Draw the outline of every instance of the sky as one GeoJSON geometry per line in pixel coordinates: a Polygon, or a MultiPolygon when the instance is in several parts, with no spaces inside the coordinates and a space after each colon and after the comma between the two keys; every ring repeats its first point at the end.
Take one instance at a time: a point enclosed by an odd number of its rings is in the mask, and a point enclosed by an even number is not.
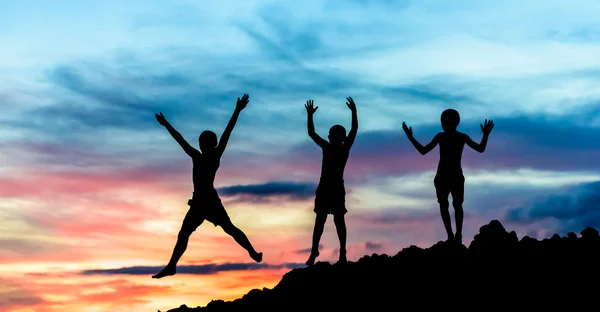
{"type": "MultiPolygon", "coordinates": [[[[214,299],[234,300],[253,288],[274,287],[284,273],[305,263],[312,236],[314,191],[320,175],[321,151],[307,136],[305,102],[311,98],[319,108],[314,117],[317,132],[324,137],[334,123],[350,127],[351,115],[344,98],[352,96],[358,108],[359,131],[346,168],[348,255],[351,262],[371,253],[393,254],[410,245],[427,247],[445,238],[433,184],[439,150],[420,156],[400,128],[403,121],[413,128],[414,136],[425,145],[440,130],[439,117],[443,110],[451,107],[461,112],[460,130],[479,142],[483,120],[493,118],[495,125],[483,155],[465,147],[462,165],[466,179],[464,243],[468,245],[481,226],[496,218],[509,230],[539,239],[600,226],[600,142],[600,2],[589,0],[501,1],[284,0],[170,1],[146,0],[66,1],[0,1],[0,122],[0,310],[9,312],[100,311],[162,311],[182,305],[202,306],[214,299]],[[261,265],[253,264],[247,253],[219,228],[205,222],[192,236],[178,275],[158,280],[151,279],[168,261],[192,191],[191,160],[153,116],[160,111],[194,147],[201,132],[209,128],[220,136],[235,106],[235,100],[246,92],[251,97],[229,141],[215,184],[231,219],[265,255],[261,265]]],[[[331,217],[323,235],[320,261],[336,261],[338,242],[331,217]]]]}

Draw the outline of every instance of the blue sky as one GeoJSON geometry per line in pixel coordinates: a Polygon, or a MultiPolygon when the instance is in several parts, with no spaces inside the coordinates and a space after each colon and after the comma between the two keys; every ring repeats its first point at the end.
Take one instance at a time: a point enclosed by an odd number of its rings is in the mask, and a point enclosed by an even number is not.
{"type": "MultiPolygon", "coordinates": [[[[0,246],[15,255],[52,258],[51,251],[41,251],[40,235],[49,235],[56,244],[64,244],[56,231],[68,215],[72,223],[90,213],[87,200],[106,213],[121,214],[109,208],[115,203],[127,205],[150,233],[176,233],[191,191],[191,162],[152,115],[160,111],[195,146],[200,132],[208,128],[220,135],[231,114],[237,97],[248,92],[250,100],[233,133],[216,181],[233,220],[258,237],[268,238],[275,230],[282,239],[298,242],[290,251],[306,248],[310,244],[313,192],[319,177],[321,154],[306,133],[305,101],[312,98],[319,109],[315,115],[316,131],[325,137],[330,126],[340,123],[349,129],[351,115],[344,103],[348,95],[357,102],[360,130],[347,167],[349,242],[357,246],[356,257],[373,250],[365,246],[385,246],[377,250],[391,252],[412,244],[426,245],[444,237],[433,186],[438,151],[422,156],[415,151],[400,128],[403,121],[412,126],[416,138],[425,144],[440,130],[439,117],[444,108],[455,108],[462,114],[459,129],[478,141],[482,138],[479,126],[488,117],[496,122],[485,154],[464,151],[463,166],[466,176],[465,237],[472,237],[479,227],[495,217],[522,236],[546,237],[556,232],[580,231],[586,226],[600,226],[600,213],[596,206],[600,190],[600,83],[600,2],[596,1],[346,1],[31,1],[1,1],[0,22],[0,101],[3,127],[0,131],[1,184],[0,246]]],[[[323,246],[335,251],[337,243],[332,224],[328,224],[323,246]]],[[[89,227],[118,230],[103,224],[90,216],[89,227]]],[[[158,253],[169,253],[170,245],[158,253]]]]}

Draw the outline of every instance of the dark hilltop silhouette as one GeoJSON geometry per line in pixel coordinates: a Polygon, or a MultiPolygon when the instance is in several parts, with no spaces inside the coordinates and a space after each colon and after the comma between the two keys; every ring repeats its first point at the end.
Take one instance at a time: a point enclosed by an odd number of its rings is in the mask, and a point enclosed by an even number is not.
{"type": "Polygon", "coordinates": [[[597,305],[600,271],[600,238],[596,229],[588,227],[578,235],[570,232],[565,238],[558,235],[540,241],[526,236],[519,240],[515,232],[507,232],[499,221],[494,220],[482,227],[468,248],[453,241],[439,242],[426,249],[413,246],[404,249],[394,256],[378,255],[365,256],[356,262],[333,264],[319,262],[307,268],[295,269],[287,273],[274,289],[252,290],[241,298],[230,302],[219,300],[212,301],[205,307],[190,308],[184,305],[167,312],[203,311],[208,312],[251,311],[414,311],[435,308],[450,310],[489,311],[499,309],[514,311],[527,309],[535,311],[550,308],[562,311],[588,310],[597,305]]]}

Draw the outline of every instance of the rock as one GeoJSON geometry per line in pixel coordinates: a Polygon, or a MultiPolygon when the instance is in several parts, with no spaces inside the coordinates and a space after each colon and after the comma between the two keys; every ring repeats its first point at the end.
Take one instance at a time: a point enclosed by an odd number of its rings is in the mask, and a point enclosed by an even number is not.
{"type": "Polygon", "coordinates": [[[599,234],[599,231],[593,228],[589,227],[588,227],[581,232],[582,238],[590,239],[597,238],[598,238],[599,234]]]}

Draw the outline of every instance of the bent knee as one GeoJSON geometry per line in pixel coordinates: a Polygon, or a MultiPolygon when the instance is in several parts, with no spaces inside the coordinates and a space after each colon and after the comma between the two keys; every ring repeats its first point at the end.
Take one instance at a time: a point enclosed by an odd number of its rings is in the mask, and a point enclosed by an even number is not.
{"type": "Polygon", "coordinates": [[[446,199],[438,199],[438,202],[440,206],[440,209],[449,209],[449,205],[450,205],[449,201],[446,199]]]}

